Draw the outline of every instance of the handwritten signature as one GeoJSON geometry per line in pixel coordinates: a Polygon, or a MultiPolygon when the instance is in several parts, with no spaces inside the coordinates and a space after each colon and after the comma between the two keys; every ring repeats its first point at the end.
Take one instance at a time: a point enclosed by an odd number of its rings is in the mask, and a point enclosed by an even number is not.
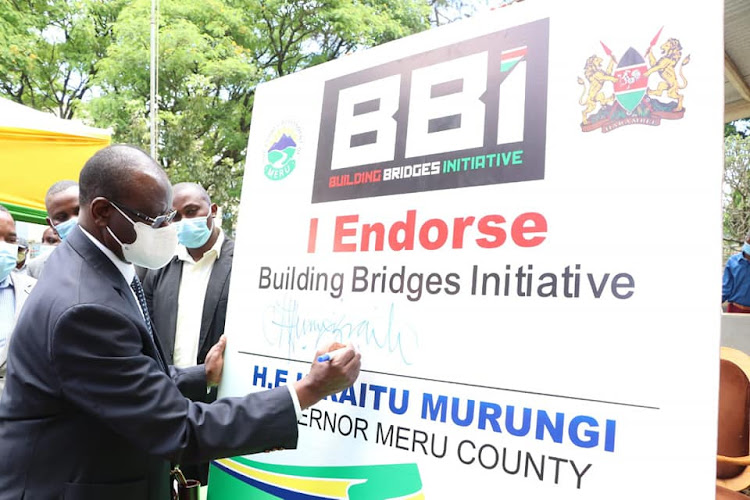
{"type": "Polygon", "coordinates": [[[394,303],[389,306],[387,318],[379,320],[363,319],[350,319],[346,314],[334,313],[327,315],[321,314],[317,317],[301,316],[299,302],[285,299],[267,307],[264,314],[263,329],[265,339],[271,346],[286,348],[290,358],[299,350],[311,351],[329,342],[352,343],[362,348],[374,349],[396,355],[405,365],[411,365],[418,346],[417,334],[407,327],[400,327],[396,320],[394,303]]]}

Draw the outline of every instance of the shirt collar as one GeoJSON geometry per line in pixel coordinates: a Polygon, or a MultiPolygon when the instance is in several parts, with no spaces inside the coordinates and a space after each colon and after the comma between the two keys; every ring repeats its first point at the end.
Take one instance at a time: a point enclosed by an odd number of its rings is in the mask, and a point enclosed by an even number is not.
{"type": "Polygon", "coordinates": [[[118,256],[89,233],[81,226],[79,226],[84,234],[90,239],[92,243],[96,245],[112,262],[129,285],[131,284],[135,275],[135,269],[132,263],[128,263],[121,260],[118,256]]]}
{"type": "MultiPolygon", "coordinates": [[[[212,252],[216,254],[216,259],[219,260],[221,253],[221,249],[223,245],[225,238],[223,231],[220,227],[219,230],[219,235],[216,241],[212,247],[204,253],[203,257],[199,260],[202,260],[212,253],[212,252]]],[[[177,249],[177,256],[179,260],[192,263],[196,263],[190,254],[185,246],[180,244],[177,249]]]]}
{"type": "Polygon", "coordinates": [[[0,281],[0,289],[7,288],[13,288],[13,283],[11,279],[11,275],[9,274],[4,280],[0,281]]]}

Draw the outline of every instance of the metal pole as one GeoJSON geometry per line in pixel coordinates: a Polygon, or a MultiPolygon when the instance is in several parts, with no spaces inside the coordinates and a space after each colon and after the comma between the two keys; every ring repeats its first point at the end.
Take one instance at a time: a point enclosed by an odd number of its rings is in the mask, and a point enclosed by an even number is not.
{"type": "Polygon", "coordinates": [[[151,21],[150,44],[150,154],[154,160],[158,160],[157,156],[158,130],[158,104],[157,100],[158,96],[158,0],[151,0],[151,21]]]}

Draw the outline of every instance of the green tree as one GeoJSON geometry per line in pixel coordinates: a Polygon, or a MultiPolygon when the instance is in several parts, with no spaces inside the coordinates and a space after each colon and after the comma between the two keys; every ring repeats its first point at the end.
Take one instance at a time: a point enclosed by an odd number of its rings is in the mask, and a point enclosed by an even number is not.
{"type": "MultiPolygon", "coordinates": [[[[257,68],[252,59],[252,52],[236,43],[247,29],[242,11],[215,0],[198,2],[166,1],[161,3],[159,93],[160,121],[159,159],[173,182],[188,180],[202,183],[210,192],[217,203],[224,203],[238,196],[242,170],[242,153],[245,147],[252,101],[244,98],[244,94],[258,83],[257,68]]],[[[113,141],[139,145],[148,151],[149,43],[150,1],[136,0],[123,10],[114,28],[116,42],[110,46],[106,57],[99,62],[96,81],[103,94],[87,103],[86,112],[97,125],[113,127],[113,141]]],[[[232,205],[226,205],[225,213],[232,215],[232,205]]]]}
{"type": "Polygon", "coordinates": [[[243,8],[254,8],[252,16],[256,21],[255,28],[262,43],[256,46],[255,57],[264,74],[265,79],[282,76],[313,65],[332,60],[344,54],[400,38],[427,28],[429,8],[423,0],[366,0],[362,1],[344,0],[313,1],[265,0],[250,2],[240,0],[232,2],[243,8]]]}
{"type": "Polygon", "coordinates": [[[724,261],[730,255],[738,251],[750,230],[750,137],[744,137],[738,134],[734,134],[725,137],[725,155],[723,205],[723,245],[724,261]]]}
{"type": "Polygon", "coordinates": [[[462,19],[471,17],[483,11],[493,10],[502,7],[519,2],[524,0],[428,0],[430,8],[430,23],[434,26],[439,26],[453,22],[462,19]]]}
{"type": "Polygon", "coordinates": [[[739,134],[746,137],[750,134],[749,126],[750,128],[750,120],[746,119],[742,119],[731,122],[725,124],[724,129],[724,134],[726,138],[732,135],[739,134]]]}
{"type": "Polygon", "coordinates": [[[475,12],[477,5],[477,1],[465,0],[429,0],[430,10],[430,21],[433,26],[439,26],[459,20],[465,17],[469,17],[475,12]]]}
{"type": "Polygon", "coordinates": [[[75,116],[79,103],[91,92],[92,80],[96,74],[96,62],[105,56],[107,47],[112,41],[112,26],[125,0],[75,0],[59,1],[19,0],[0,0],[0,94],[15,101],[38,109],[52,112],[63,118],[69,119],[75,116]]]}
{"type": "MultiPolygon", "coordinates": [[[[345,53],[393,40],[428,27],[428,5],[420,0],[337,0],[317,1],[293,0],[162,0],[160,25],[159,108],[159,160],[173,182],[188,180],[201,183],[224,209],[228,228],[232,227],[238,203],[255,92],[259,83],[333,59],[345,53]]],[[[122,11],[114,27],[115,42],[108,47],[107,54],[97,65],[96,82],[102,93],[86,105],[86,113],[97,125],[114,127],[114,141],[133,143],[146,148],[148,144],[149,48],[149,0],[133,0],[122,11]]]]}

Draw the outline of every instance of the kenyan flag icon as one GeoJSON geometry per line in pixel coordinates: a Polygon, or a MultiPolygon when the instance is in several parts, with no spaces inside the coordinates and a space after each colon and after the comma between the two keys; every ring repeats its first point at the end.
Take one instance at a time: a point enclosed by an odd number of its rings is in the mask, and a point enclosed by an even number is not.
{"type": "Polygon", "coordinates": [[[629,113],[633,111],[642,100],[646,93],[648,86],[647,67],[646,62],[643,58],[634,48],[630,47],[622,57],[614,73],[617,80],[614,84],[614,90],[615,96],[619,104],[629,113]]]}

